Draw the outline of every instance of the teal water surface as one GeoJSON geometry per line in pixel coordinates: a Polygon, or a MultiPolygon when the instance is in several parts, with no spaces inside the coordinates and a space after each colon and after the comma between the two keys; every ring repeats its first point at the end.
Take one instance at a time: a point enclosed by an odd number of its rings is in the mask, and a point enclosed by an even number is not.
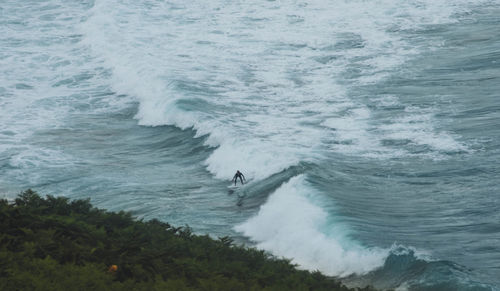
{"type": "Polygon", "coordinates": [[[96,206],[112,210],[126,210],[143,219],[157,218],[180,226],[188,224],[198,233],[233,237],[239,241],[291,259],[301,267],[339,277],[349,286],[371,285],[402,290],[498,290],[500,285],[500,94],[500,3],[496,1],[324,1],[258,1],[253,3],[237,1],[88,1],[6,1],[0,7],[0,191],[8,199],[25,189],[74,198],[90,198],[96,206]],[[235,191],[227,191],[232,176],[239,168],[251,182],[235,191]]]}

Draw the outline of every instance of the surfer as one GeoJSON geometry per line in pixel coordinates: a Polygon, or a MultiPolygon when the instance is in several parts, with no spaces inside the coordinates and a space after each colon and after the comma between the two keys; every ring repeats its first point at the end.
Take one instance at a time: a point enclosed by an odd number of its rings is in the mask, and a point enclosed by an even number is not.
{"type": "Polygon", "coordinates": [[[239,178],[241,182],[242,186],[244,183],[243,181],[244,179],[246,183],[246,179],[242,173],[238,170],[237,171],[232,180],[233,182],[233,179],[236,187],[237,179],[239,178]]]}

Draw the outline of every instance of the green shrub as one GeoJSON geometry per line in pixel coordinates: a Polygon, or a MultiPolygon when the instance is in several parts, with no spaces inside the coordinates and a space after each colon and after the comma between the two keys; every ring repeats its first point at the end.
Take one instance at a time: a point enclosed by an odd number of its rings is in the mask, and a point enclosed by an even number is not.
{"type": "Polygon", "coordinates": [[[49,196],[42,198],[34,190],[23,191],[10,205],[6,200],[0,200],[0,290],[350,290],[338,282],[319,273],[298,270],[288,260],[275,258],[260,250],[234,245],[231,238],[225,237],[214,240],[207,236],[194,235],[188,226],[177,228],[154,219],[146,222],[134,220],[130,213],[124,212],[113,213],[94,208],[88,199],[71,201],[66,198],[49,196]],[[117,271],[109,270],[111,265],[117,265],[117,271]]]}

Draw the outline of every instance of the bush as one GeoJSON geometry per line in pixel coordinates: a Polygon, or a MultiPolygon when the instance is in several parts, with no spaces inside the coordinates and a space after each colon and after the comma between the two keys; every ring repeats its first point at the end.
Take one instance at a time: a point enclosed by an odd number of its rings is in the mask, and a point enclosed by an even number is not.
{"type": "Polygon", "coordinates": [[[130,213],[124,212],[113,213],[94,208],[88,199],[71,201],[66,198],[49,196],[42,198],[34,190],[23,191],[11,205],[5,200],[0,200],[0,290],[281,290],[350,290],[336,281],[317,272],[312,273],[296,269],[288,260],[275,258],[260,250],[234,245],[231,238],[225,237],[214,240],[207,236],[194,235],[188,226],[177,228],[154,219],[146,222],[134,220],[130,213]]]}

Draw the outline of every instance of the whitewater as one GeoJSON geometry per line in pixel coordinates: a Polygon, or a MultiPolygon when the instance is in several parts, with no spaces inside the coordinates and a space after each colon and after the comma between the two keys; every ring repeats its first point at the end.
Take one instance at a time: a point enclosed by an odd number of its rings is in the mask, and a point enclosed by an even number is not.
{"type": "Polygon", "coordinates": [[[438,0],[224,1],[162,1],[147,0],[23,1],[4,0],[0,1],[0,196],[10,199],[29,187],[41,193],[91,199],[93,205],[111,210],[126,210],[143,219],[157,218],[179,226],[188,224],[197,233],[233,237],[237,242],[263,249],[278,257],[287,257],[301,269],[317,270],[340,279],[349,286],[371,286],[401,290],[500,290],[500,35],[500,0],[454,1],[438,0]],[[250,183],[233,192],[227,189],[236,170],[242,171],[250,183]]]}

